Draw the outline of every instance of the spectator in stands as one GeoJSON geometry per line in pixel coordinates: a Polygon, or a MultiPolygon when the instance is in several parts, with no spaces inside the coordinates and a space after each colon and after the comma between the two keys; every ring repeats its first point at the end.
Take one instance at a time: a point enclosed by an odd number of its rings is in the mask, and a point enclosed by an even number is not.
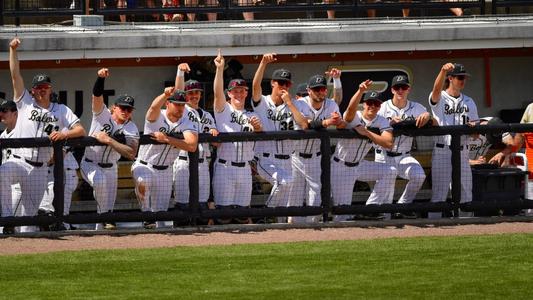
{"type": "MultiPolygon", "coordinates": [[[[199,1],[197,0],[185,0],[185,6],[198,7],[199,1]]],[[[205,0],[205,6],[210,7],[215,7],[219,4],[217,0],[205,0]]],[[[217,13],[207,13],[208,22],[209,21],[216,21],[217,19],[217,13]]],[[[194,13],[187,13],[187,16],[188,20],[193,22],[196,21],[196,14],[194,13]]]]}
{"type": "MultiPolygon", "coordinates": [[[[163,16],[165,21],[169,22],[173,22],[184,21],[186,17],[182,14],[164,14],[163,16]]],[[[181,1],[177,0],[162,0],[162,5],[164,8],[171,7],[179,7],[181,1]]]]}
{"type": "MultiPolygon", "coordinates": [[[[450,8],[450,10],[453,14],[457,16],[461,16],[463,15],[463,11],[462,8],[450,8]]],[[[403,8],[405,9],[402,9],[402,13],[403,17],[409,17],[410,11],[411,10],[407,8],[403,8]]],[[[411,0],[401,0],[398,2],[406,2],[410,3],[413,1],[411,0]]],[[[457,2],[457,0],[448,0],[445,2],[457,2]]]]}

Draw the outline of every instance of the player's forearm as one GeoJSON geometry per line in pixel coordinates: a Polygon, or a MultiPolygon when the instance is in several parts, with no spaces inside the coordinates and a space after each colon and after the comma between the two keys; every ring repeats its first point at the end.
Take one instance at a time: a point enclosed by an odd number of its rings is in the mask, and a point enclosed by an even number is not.
{"type": "Polygon", "coordinates": [[[263,79],[264,75],[264,72],[266,68],[266,64],[262,62],[261,62],[258,67],[255,74],[253,79],[252,90],[252,97],[253,101],[258,102],[261,98],[262,94],[262,90],[261,83],[263,79]]]}
{"type": "Polygon", "coordinates": [[[434,104],[438,103],[440,99],[441,91],[443,90],[444,82],[446,77],[446,73],[447,73],[445,70],[441,69],[435,80],[433,88],[431,95],[431,99],[434,104]]]}
{"type": "Polygon", "coordinates": [[[22,96],[24,88],[23,79],[20,72],[20,66],[17,54],[17,50],[10,47],[9,62],[10,70],[14,92],[14,100],[17,100],[22,96]]]}
{"type": "Polygon", "coordinates": [[[161,112],[161,109],[165,103],[168,98],[168,96],[164,93],[162,93],[153,100],[152,103],[147,111],[146,116],[146,120],[150,122],[153,122],[158,119],[161,112]]]}
{"type": "Polygon", "coordinates": [[[185,75],[183,71],[179,70],[179,66],[176,74],[175,83],[175,89],[178,90],[184,90],[185,83],[184,76],[185,75]]]}
{"type": "Polygon", "coordinates": [[[344,114],[344,120],[349,123],[350,122],[355,118],[355,115],[357,111],[358,106],[362,97],[363,92],[362,91],[358,89],[356,93],[354,94],[350,100],[349,104],[344,114]]]}
{"type": "Polygon", "coordinates": [[[176,148],[184,150],[190,152],[195,152],[197,148],[198,143],[197,142],[197,138],[196,140],[184,138],[185,139],[180,139],[168,136],[168,144],[169,144],[176,148]]]}
{"type": "Polygon", "coordinates": [[[136,148],[125,144],[120,143],[117,141],[113,139],[111,139],[111,141],[108,145],[111,147],[124,157],[130,160],[135,160],[136,148]]]}
{"type": "Polygon", "coordinates": [[[86,132],[82,125],[78,123],[72,128],[66,132],[66,138],[68,139],[82,137],[86,135],[86,132]]]}
{"type": "Polygon", "coordinates": [[[392,135],[387,135],[385,136],[376,134],[370,131],[367,132],[369,132],[368,136],[372,142],[386,149],[390,149],[394,146],[393,141],[392,135]]]}
{"type": "Polygon", "coordinates": [[[342,83],[340,79],[341,78],[333,78],[333,100],[339,105],[341,104],[343,95],[342,90],[342,83]]]}
{"type": "Polygon", "coordinates": [[[308,119],[304,117],[294,104],[292,101],[288,104],[289,109],[293,115],[293,117],[295,121],[299,126],[302,129],[308,129],[309,125],[308,119]]]}

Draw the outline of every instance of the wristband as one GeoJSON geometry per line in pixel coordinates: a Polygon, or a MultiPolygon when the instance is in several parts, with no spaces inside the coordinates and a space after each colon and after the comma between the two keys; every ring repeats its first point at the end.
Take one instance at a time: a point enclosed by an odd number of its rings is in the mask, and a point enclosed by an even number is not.
{"type": "Polygon", "coordinates": [[[184,77],[184,71],[183,71],[179,69],[178,68],[176,76],[179,77],[184,77]]]}
{"type": "Polygon", "coordinates": [[[93,94],[94,96],[99,97],[103,95],[104,89],[105,78],[103,77],[97,77],[93,87],[93,94]]]}
{"type": "Polygon", "coordinates": [[[309,128],[312,129],[320,129],[324,128],[323,123],[322,125],[322,121],[318,120],[314,120],[310,122],[309,123],[309,128]]]}
{"type": "Polygon", "coordinates": [[[340,78],[333,78],[333,85],[334,89],[340,89],[342,88],[342,84],[340,78]]]}

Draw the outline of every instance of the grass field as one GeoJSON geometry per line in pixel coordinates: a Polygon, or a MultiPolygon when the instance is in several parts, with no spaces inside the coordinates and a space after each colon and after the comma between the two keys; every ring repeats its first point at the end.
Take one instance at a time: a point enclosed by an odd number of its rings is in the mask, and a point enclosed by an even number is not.
{"type": "Polygon", "coordinates": [[[352,299],[356,298],[375,299],[425,299],[429,298],[474,299],[531,299],[533,295],[533,234],[513,234],[508,235],[390,239],[324,242],[198,247],[184,247],[157,249],[66,252],[46,254],[7,256],[0,257],[0,298],[5,299],[352,299]]]}

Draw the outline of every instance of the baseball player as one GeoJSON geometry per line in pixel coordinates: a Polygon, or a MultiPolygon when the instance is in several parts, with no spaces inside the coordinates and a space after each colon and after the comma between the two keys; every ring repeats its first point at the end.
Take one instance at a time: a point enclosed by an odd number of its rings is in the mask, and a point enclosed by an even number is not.
{"type": "MultiPolygon", "coordinates": [[[[387,119],[378,114],[382,101],[378,92],[370,90],[365,94],[372,83],[371,79],[360,83],[359,88],[352,97],[344,115],[347,128],[353,129],[361,135],[368,138],[339,139],[332,159],[331,178],[333,200],[335,205],[351,205],[353,196],[353,190],[356,181],[376,181],[373,190],[366,202],[367,205],[376,205],[392,203],[394,191],[395,179],[398,173],[394,166],[386,162],[379,162],[364,160],[364,158],[373,146],[373,143],[383,149],[391,149],[393,142],[392,129],[387,119]],[[362,112],[356,110],[364,93],[362,112]],[[369,131],[370,127],[379,129],[379,134],[369,131]]],[[[348,216],[335,215],[334,221],[341,221],[346,220],[348,216]]],[[[387,216],[381,214],[377,214],[370,217],[381,219],[387,216]]]]}
{"type": "MultiPolygon", "coordinates": [[[[25,89],[23,79],[21,75],[17,53],[17,49],[21,42],[16,38],[10,42],[9,62],[14,93],[14,98],[18,111],[18,117],[16,125],[13,131],[13,138],[46,137],[55,142],[85,135],[85,131],[79,122],[79,120],[67,106],[56,103],[51,103],[50,96],[52,92],[52,86],[50,77],[44,74],[39,74],[33,77],[31,92],[25,89]]],[[[0,199],[2,203],[2,216],[13,216],[13,202],[11,188],[12,184],[19,183],[22,191],[20,202],[27,216],[35,215],[46,190],[48,170],[47,163],[51,160],[53,151],[52,147],[38,147],[36,148],[19,148],[13,149],[10,157],[0,168],[0,199]]]]}
{"type": "MultiPolygon", "coordinates": [[[[196,151],[198,143],[198,124],[187,116],[185,93],[172,87],[167,87],[162,94],[155,98],[147,112],[145,122],[144,133],[152,135],[152,139],[162,144],[149,144],[140,146],[138,158],[131,168],[136,186],[136,194],[141,205],[141,210],[155,212],[168,210],[172,189],[172,165],[182,150],[190,152],[196,151]],[[183,132],[183,139],[176,138],[169,135],[183,132]],[[165,105],[166,109],[161,108],[165,105]]],[[[164,222],[158,220],[155,224],[146,221],[143,226],[147,229],[164,227],[164,222]]],[[[182,190],[175,190],[176,195],[180,194],[182,190]]]]}
{"type": "MultiPolygon", "coordinates": [[[[292,84],[290,71],[285,69],[278,69],[273,72],[271,81],[272,91],[270,95],[262,95],[261,83],[263,79],[264,72],[268,64],[276,61],[276,53],[266,53],[263,57],[254,76],[252,93],[253,109],[259,117],[264,131],[277,131],[294,130],[297,126],[302,127],[307,124],[307,120],[301,115],[289,96],[289,89],[292,84]]],[[[292,167],[290,158],[295,148],[295,141],[291,140],[275,140],[273,141],[258,141],[255,148],[256,152],[257,171],[259,175],[269,182],[273,186],[270,194],[265,204],[269,207],[286,206],[291,188],[292,182],[292,167]]]]}
{"type": "MultiPolygon", "coordinates": [[[[214,165],[213,189],[215,201],[217,208],[240,207],[249,207],[251,199],[252,187],[252,183],[251,168],[249,162],[253,159],[254,153],[254,142],[234,142],[230,143],[221,143],[217,150],[217,160],[214,165]]],[[[253,113],[247,112],[244,108],[246,98],[248,94],[248,88],[244,79],[234,79],[229,82],[227,89],[227,93],[230,99],[228,104],[225,97],[223,85],[223,74],[225,61],[219,50],[218,55],[214,61],[216,68],[216,72],[214,82],[214,104],[215,116],[218,132],[258,132],[262,131],[262,126],[259,118],[253,113]]]]}
{"type": "Polygon", "coordinates": [[[298,85],[296,89],[296,97],[295,95],[296,100],[298,100],[308,96],[307,87],[307,83],[302,83],[298,85]]]}
{"type": "MultiPolygon", "coordinates": [[[[293,185],[290,192],[288,206],[302,206],[302,200],[305,199],[307,206],[321,206],[321,184],[320,180],[321,170],[320,166],[321,156],[319,139],[309,139],[307,140],[302,140],[291,158],[292,165],[293,185]]],[[[308,81],[308,96],[302,99],[297,101],[298,108],[303,116],[307,119],[307,123],[302,124],[302,129],[316,129],[325,128],[332,126],[342,127],[343,123],[337,103],[332,99],[327,98],[327,81],[325,77],[321,75],[314,75],[308,81]]],[[[304,221],[309,222],[319,222],[319,216],[309,216],[305,218],[293,217],[289,218],[289,222],[295,223],[304,221]]]]}
{"type": "MultiPolygon", "coordinates": [[[[432,112],[434,120],[441,126],[454,125],[471,125],[476,124],[479,120],[476,104],[473,99],[463,94],[462,91],[465,86],[466,80],[469,75],[462,64],[454,63],[446,63],[442,67],[435,80],[432,92],[430,93],[429,102],[432,112]]],[[[436,136],[432,159],[432,188],[433,192],[431,202],[442,202],[446,200],[450,186],[452,174],[451,157],[452,154],[450,149],[451,141],[451,135],[436,136]]],[[[461,136],[461,203],[472,201],[472,175],[469,163],[468,154],[468,136],[461,136]]],[[[439,218],[443,215],[439,213],[428,213],[428,218],[439,218]]]]}
{"type": "MultiPolygon", "coordinates": [[[[513,151],[513,144],[514,140],[513,135],[505,131],[503,134],[489,134],[491,133],[476,135],[470,137],[468,146],[469,152],[469,161],[471,166],[480,165],[488,163],[494,165],[501,166],[507,162],[506,160],[513,151]],[[496,154],[487,162],[486,156],[490,148],[495,144],[499,144],[500,142],[504,144],[505,148],[496,154]]],[[[480,119],[480,125],[489,125],[502,124],[502,122],[499,118],[489,117],[484,117],[480,119]]]]}
{"type": "MultiPolygon", "coordinates": [[[[178,70],[174,87],[185,90],[186,109],[185,113],[190,122],[195,122],[199,133],[209,133],[214,136],[218,135],[214,118],[209,112],[199,107],[199,103],[204,92],[201,83],[195,80],[189,80],[184,83],[184,72],[191,72],[187,63],[183,63],[178,66],[178,70]]],[[[184,150],[180,150],[178,157],[174,162],[174,184],[175,198],[176,202],[175,207],[181,210],[187,210],[189,201],[189,169],[188,152],[184,150]]],[[[208,209],[208,201],[210,194],[209,160],[211,157],[211,153],[209,143],[200,143],[198,147],[199,156],[198,161],[199,185],[201,188],[199,191],[199,201],[201,209],[208,209]]],[[[185,225],[184,223],[180,224],[176,223],[176,225],[185,225]]],[[[213,209],[212,202],[210,202],[213,209]]]]}
{"type": "MultiPolygon", "coordinates": [[[[18,115],[16,103],[13,101],[3,100],[0,104],[0,120],[5,126],[5,128],[0,135],[0,139],[5,139],[12,138],[17,120],[17,115],[18,115]]],[[[12,196],[12,203],[16,205],[20,203],[21,193],[20,184],[16,183],[11,186],[12,196]]],[[[6,148],[2,148],[2,162],[6,162],[11,155],[13,149],[6,148]]],[[[15,206],[13,209],[16,216],[24,215],[21,208],[15,206]]],[[[14,233],[16,228],[12,227],[6,227],[5,232],[7,234],[14,233]]]]}
{"type": "MultiPolygon", "coordinates": [[[[111,110],[106,107],[103,96],[105,80],[110,74],[108,68],[103,68],[97,71],[98,76],[93,87],[92,108],[92,120],[89,135],[95,137],[97,141],[104,144],[104,146],[94,146],[86,147],[84,155],[80,165],[82,178],[92,186],[94,197],[97,203],[97,214],[113,211],[117,191],[118,169],[117,163],[121,155],[133,161],[137,151],[139,136],[138,128],[131,120],[134,107],[134,98],[127,95],[118,96],[111,110]]],[[[110,223],[98,223],[95,230],[114,229],[114,224],[110,223]]]]}
{"type": "MultiPolygon", "coordinates": [[[[409,180],[404,190],[397,203],[412,203],[417,193],[421,188],[426,176],[421,165],[410,153],[414,138],[409,136],[402,135],[394,138],[394,144],[392,149],[383,149],[383,147],[376,147],[375,152],[375,162],[385,162],[395,167],[398,171],[400,177],[409,180]]],[[[415,102],[409,101],[408,98],[411,88],[407,75],[398,75],[393,77],[391,85],[392,98],[381,105],[378,115],[383,117],[390,121],[390,125],[406,122],[414,121],[417,127],[423,127],[431,120],[431,116],[424,106],[415,102]]],[[[396,214],[396,217],[405,217],[412,218],[417,216],[413,213],[406,213],[404,214],[396,214]]]]}

